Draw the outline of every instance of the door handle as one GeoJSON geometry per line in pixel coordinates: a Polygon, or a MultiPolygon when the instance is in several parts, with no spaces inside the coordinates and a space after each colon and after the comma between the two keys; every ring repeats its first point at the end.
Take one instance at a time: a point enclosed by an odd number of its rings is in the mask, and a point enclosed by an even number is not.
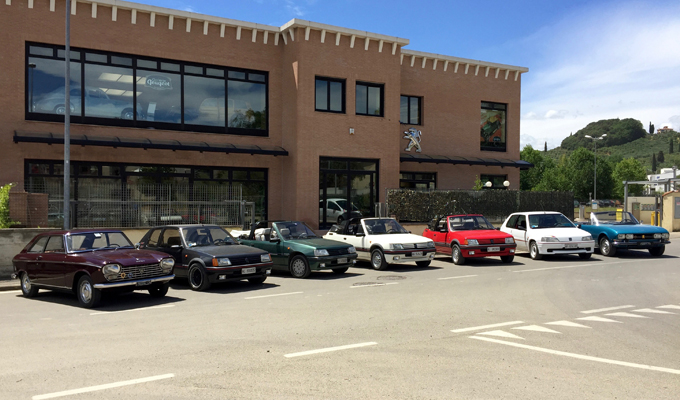
{"type": "Polygon", "coordinates": [[[37,259],[37,260],[41,260],[42,258],[42,256],[38,256],[37,259]]]}

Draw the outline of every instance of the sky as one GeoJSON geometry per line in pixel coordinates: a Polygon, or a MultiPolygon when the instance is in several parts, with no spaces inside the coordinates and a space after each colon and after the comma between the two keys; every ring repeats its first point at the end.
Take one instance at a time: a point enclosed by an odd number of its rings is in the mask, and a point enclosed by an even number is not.
{"type": "Polygon", "coordinates": [[[136,0],[141,3],[279,27],[294,18],[410,39],[409,49],[529,68],[529,72],[522,75],[520,139],[522,149],[527,143],[538,149],[558,147],[565,137],[598,120],[617,118],[633,118],[641,121],[646,129],[651,121],[657,129],[666,126],[680,131],[680,0],[625,1],[565,0],[462,1],[458,0],[417,2],[398,0],[385,1],[349,0],[245,0],[235,1],[213,0],[136,0]]]}

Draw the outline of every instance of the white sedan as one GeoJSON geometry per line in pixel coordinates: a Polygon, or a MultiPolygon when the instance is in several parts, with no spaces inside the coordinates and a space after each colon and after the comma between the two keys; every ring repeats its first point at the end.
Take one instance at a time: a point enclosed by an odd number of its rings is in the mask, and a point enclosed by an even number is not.
{"type": "Polygon", "coordinates": [[[570,254],[578,254],[581,259],[589,259],[594,251],[595,243],[590,233],[577,227],[563,214],[556,212],[523,212],[510,215],[499,229],[512,235],[517,245],[517,251],[528,251],[532,259],[540,259],[545,255],[570,254]]]}
{"type": "Polygon", "coordinates": [[[393,218],[354,218],[333,226],[327,234],[322,237],[326,239],[334,240],[353,245],[358,253],[358,259],[370,261],[373,268],[377,270],[385,270],[390,263],[407,263],[414,262],[420,267],[427,267],[434,258],[436,252],[434,242],[422,236],[412,234],[404,228],[393,218]]]}

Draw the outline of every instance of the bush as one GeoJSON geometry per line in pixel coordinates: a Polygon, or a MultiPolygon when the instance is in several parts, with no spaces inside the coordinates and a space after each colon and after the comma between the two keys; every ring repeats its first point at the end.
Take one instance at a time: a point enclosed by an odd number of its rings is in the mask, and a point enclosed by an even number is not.
{"type": "Polygon", "coordinates": [[[8,228],[18,223],[10,220],[9,199],[9,193],[11,189],[14,184],[10,183],[0,187],[0,228],[8,228]]]}

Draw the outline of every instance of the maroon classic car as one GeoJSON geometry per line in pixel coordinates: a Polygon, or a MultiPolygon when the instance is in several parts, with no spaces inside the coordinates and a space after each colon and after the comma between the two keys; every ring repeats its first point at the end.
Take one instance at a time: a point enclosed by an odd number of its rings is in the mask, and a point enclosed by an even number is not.
{"type": "Polygon", "coordinates": [[[155,251],[137,250],[123,232],[116,230],[82,230],[45,232],[38,235],[18,254],[13,259],[14,272],[12,278],[20,278],[22,292],[25,297],[34,297],[39,289],[64,290],[75,292],[82,307],[91,308],[97,306],[101,297],[101,291],[119,288],[130,290],[148,290],[152,297],[162,297],[167,294],[169,282],[175,276],[171,273],[175,262],[169,255],[155,251]]]}

